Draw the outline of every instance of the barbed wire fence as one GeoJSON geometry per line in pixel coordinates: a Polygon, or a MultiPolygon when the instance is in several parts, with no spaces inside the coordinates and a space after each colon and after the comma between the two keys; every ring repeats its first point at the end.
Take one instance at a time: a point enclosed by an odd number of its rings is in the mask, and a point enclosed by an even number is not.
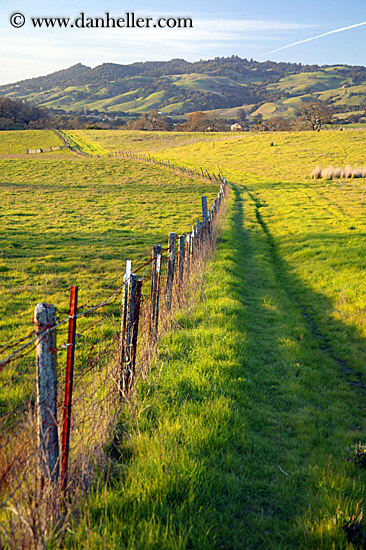
{"type": "Polygon", "coordinates": [[[208,181],[212,183],[221,184],[224,180],[220,168],[218,168],[218,174],[209,172],[206,168],[200,166],[196,168],[190,168],[175,163],[168,160],[166,161],[150,154],[139,153],[130,151],[119,150],[107,152],[103,154],[92,154],[82,150],[76,141],[74,141],[61,130],[53,130],[53,131],[65,145],[60,148],[66,147],[75,153],[81,156],[99,158],[124,158],[129,160],[140,161],[166,168],[175,173],[188,177],[200,178],[205,181],[208,181]]]}
{"type": "Polygon", "coordinates": [[[174,325],[174,312],[196,294],[197,283],[203,264],[214,248],[220,219],[223,213],[228,187],[226,179],[219,174],[220,192],[209,209],[206,196],[201,198],[202,216],[187,234],[170,233],[167,248],[154,244],[151,257],[142,258],[135,266],[127,259],[126,271],[85,302],[78,305],[78,287],[71,287],[69,312],[61,314],[53,304],[41,303],[36,305],[32,322],[34,327],[27,335],[0,345],[0,395],[5,396],[16,382],[22,382],[22,391],[28,396],[22,400],[2,397],[0,403],[0,548],[45,548],[47,538],[65,528],[70,507],[66,505],[78,491],[88,491],[99,463],[105,460],[105,446],[111,440],[122,407],[131,405],[138,378],[148,377],[161,336],[174,325]]]}

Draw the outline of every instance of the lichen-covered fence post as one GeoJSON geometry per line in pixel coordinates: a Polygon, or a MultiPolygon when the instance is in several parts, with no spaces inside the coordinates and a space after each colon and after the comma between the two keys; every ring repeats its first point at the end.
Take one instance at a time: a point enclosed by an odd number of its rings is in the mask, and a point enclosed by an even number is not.
{"type": "Polygon", "coordinates": [[[185,250],[185,235],[180,235],[179,238],[179,287],[181,290],[182,284],[183,286],[184,272],[185,250]]]}
{"type": "Polygon", "coordinates": [[[34,323],[37,331],[36,352],[37,387],[38,444],[41,467],[41,474],[42,478],[57,482],[59,478],[59,444],[58,435],[57,412],[56,339],[56,308],[51,304],[37,303],[34,313],[34,323]]]}
{"type": "Polygon", "coordinates": [[[127,318],[128,314],[129,292],[132,264],[131,260],[126,260],[126,270],[124,278],[124,291],[122,297],[122,311],[121,320],[120,343],[120,356],[119,360],[120,368],[120,393],[123,397],[125,376],[125,372],[126,364],[125,366],[126,344],[127,318]]]}
{"type": "Polygon", "coordinates": [[[158,331],[159,311],[160,287],[161,264],[162,256],[162,245],[154,245],[153,248],[152,278],[151,287],[150,319],[150,333],[154,340],[156,339],[158,331]]]}
{"type": "Polygon", "coordinates": [[[126,327],[125,350],[124,356],[123,377],[123,390],[125,395],[128,393],[131,387],[134,373],[134,356],[133,341],[135,318],[136,301],[137,279],[137,274],[131,274],[130,279],[128,303],[128,307],[126,327]]]}
{"type": "Polygon", "coordinates": [[[169,313],[171,307],[172,297],[172,293],[174,277],[175,268],[176,250],[176,233],[170,231],[169,235],[169,239],[168,244],[169,248],[168,261],[167,275],[166,298],[166,308],[169,313]]]}

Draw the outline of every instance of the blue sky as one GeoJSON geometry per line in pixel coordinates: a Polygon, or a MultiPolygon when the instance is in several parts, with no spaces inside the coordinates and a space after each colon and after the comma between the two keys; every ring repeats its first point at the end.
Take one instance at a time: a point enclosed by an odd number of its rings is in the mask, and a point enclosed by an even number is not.
{"type": "Polygon", "coordinates": [[[179,57],[191,61],[224,56],[237,55],[262,61],[268,59],[301,63],[366,65],[366,24],[285,48],[285,46],[335,30],[366,22],[366,0],[206,0],[199,2],[191,0],[175,4],[165,0],[144,1],[88,0],[41,0],[31,3],[27,0],[0,0],[0,84],[7,83],[56,71],[80,62],[93,67],[104,62],[127,64],[135,61],[166,60],[179,57]],[[87,17],[101,17],[108,11],[112,17],[123,17],[126,12],[135,12],[136,16],[147,17],[192,17],[194,29],[33,29],[30,21],[30,17],[76,17],[83,11],[87,17]],[[22,13],[27,21],[22,28],[12,28],[8,18],[15,12],[22,13]]]}

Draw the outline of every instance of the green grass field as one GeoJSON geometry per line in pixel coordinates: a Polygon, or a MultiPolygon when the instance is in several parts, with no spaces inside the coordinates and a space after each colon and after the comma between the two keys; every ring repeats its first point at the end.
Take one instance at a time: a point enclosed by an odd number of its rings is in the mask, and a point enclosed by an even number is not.
{"type": "MultiPolygon", "coordinates": [[[[2,131],[0,138],[0,158],[12,155],[26,154],[27,149],[38,149],[44,147],[54,147],[63,145],[62,141],[59,138],[54,132],[45,130],[30,130],[26,132],[18,131],[2,131]]],[[[53,155],[59,152],[52,152],[53,155]]],[[[61,153],[65,154],[65,150],[61,153]]]]}
{"type": "MultiPolygon", "coordinates": [[[[215,172],[220,168],[231,184],[228,212],[217,251],[207,270],[204,296],[197,307],[179,312],[176,330],[164,337],[151,379],[139,382],[137,406],[125,409],[113,447],[106,449],[109,462],[87,500],[80,502],[76,515],[63,539],[53,543],[64,548],[152,549],[361,549],[366,542],[366,525],[361,513],[365,507],[366,471],[356,464],[354,446],[365,441],[366,417],[366,277],[365,179],[323,181],[308,178],[315,165],[364,166],[366,130],[339,131],[247,134],[231,139],[224,135],[203,135],[207,141],[190,141],[190,135],[116,132],[70,132],[72,138],[83,147],[152,153],[159,158],[192,167],[202,165],[215,172]]],[[[98,196],[98,208],[90,214],[98,227],[107,225],[120,192],[110,180],[121,167],[139,172],[141,191],[150,172],[170,176],[164,194],[177,184],[176,176],[148,164],[131,164],[119,159],[72,159],[67,188],[87,187],[92,198],[106,186],[109,194],[98,196]],[[87,165],[94,170],[88,187],[84,179],[87,165]],[[99,220],[100,200],[105,208],[103,221],[99,220]]],[[[18,169],[9,161],[12,182],[23,177],[21,187],[35,171],[20,158],[18,169]]],[[[94,272],[114,263],[97,238],[92,247],[102,246],[94,272]]],[[[84,225],[88,226],[92,201],[81,205],[84,225]]],[[[49,180],[60,187],[65,176],[54,177],[49,169],[49,180]]],[[[76,271],[76,261],[70,259],[65,272],[76,271]]],[[[97,236],[86,230],[84,246],[97,236]]],[[[142,224],[149,214],[138,206],[142,224]]],[[[194,183],[184,178],[185,194],[194,183]]],[[[126,187],[130,197],[135,184],[126,187]]],[[[161,230],[157,220],[154,237],[161,230]]],[[[153,208],[152,194],[147,202],[153,208]]],[[[89,256],[84,262],[93,266],[89,256]]]]}
{"type": "MultiPolygon", "coordinates": [[[[64,317],[68,309],[69,290],[72,285],[79,286],[79,303],[84,303],[124,272],[126,259],[131,259],[136,263],[139,258],[150,258],[152,244],[167,245],[169,232],[186,233],[198,218],[201,210],[201,195],[206,194],[210,203],[217,194],[218,186],[176,175],[165,169],[141,163],[134,163],[121,159],[102,159],[81,157],[68,151],[64,154],[52,153],[4,158],[0,159],[1,181],[0,230],[0,322],[1,342],[5,343],[27,334],[32,330],[32,318],[35,305],[41,301],[52,303],[58,308],[60,318],[64,317]]],[[[0,135],[0,147],[5,150],[8,142],[17,142],[27,147],[37,139],[39,144],[49,145],[51,133],[31,135],[26,132],[7,132],[0,135]]],[[[0,393],[1,408],[14,405],[26,396],[29,388],[22,379],[17,379],[10,392],[0,393]]],[[[14,372],[10,364],[0,375],[0,382],[9,380],[14,372]]],[[[22,372],[25,359],[16,364],[17,371],[22,372]]],[[[109,294],[106,290],[97,300],[102,300],[109,294]]]]}

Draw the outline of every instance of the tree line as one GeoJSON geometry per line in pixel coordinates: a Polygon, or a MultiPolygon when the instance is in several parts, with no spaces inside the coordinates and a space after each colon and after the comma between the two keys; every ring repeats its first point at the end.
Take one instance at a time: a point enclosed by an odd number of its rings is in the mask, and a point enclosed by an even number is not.
{"type": "Polygon", "coordinates": [[[136,117],[136,115],[124,113],[124,118],[117,116],[111,118],[102,114],[66,115],[47,110],[26,102],[5,97],[0,97],[0,130],[57,128],[70,129],[108,129],[119,128],[146,131],[191,131],[207,132],[228,131],[233,123],[237,122],[243,130],[253,129],[259,131],[291,131],[307,129],[316,131],[331,123],[334,110],[322,101],[314,101],[304,102],[298,109],[297,116],[291,119],[276,117],[266,120],[259,114],[248,118],[247,113],[243,108],[237,110],[235,117],[230,119],[222,119],[209,112],[201,110],[188,113],[185,119],[177,122],[155,109],[136,117]]]}

